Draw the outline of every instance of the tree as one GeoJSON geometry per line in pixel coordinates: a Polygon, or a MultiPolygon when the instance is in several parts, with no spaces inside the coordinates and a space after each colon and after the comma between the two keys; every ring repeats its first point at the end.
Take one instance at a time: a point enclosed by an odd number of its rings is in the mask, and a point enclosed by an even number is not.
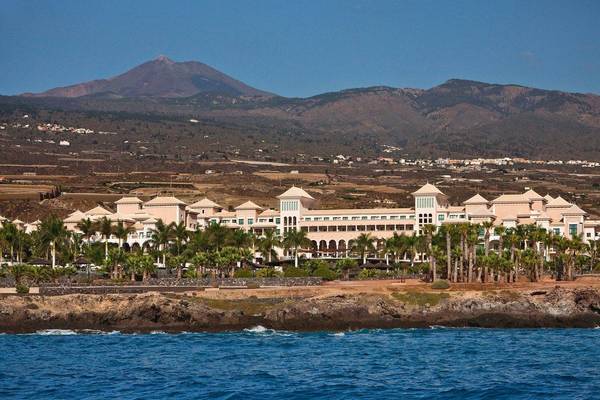
{"type": "Polygon", "coordinates": [[[95,224],[88,218],[84,219],[82,219],[77,225],[77,230],[78,228],[81,232],[88,245],[89,245],[89,241],[91,237],[95,234],[96,230],[95,224]]]}
{"type": "Polygon", "coordinates": [[[368,254],[375,251],[375,247],[373,243],[375,239],[368,233],[361,233],[356,239],[353,243],[352,250],[354,253],[359,254],[362,260],[362,265],[366,264],[366,261],[368,254]]]}
{"type": "Polygon", "coordinates": [[[104,239],[105,249],[105,260],[108,260],[108,241],[113,231],[112,221],[105,216],[98,221],[97,229],[104,239]]]}
{"type": "Polygon", "coordinates": [[[274,229],[267,229],[264,233],[263,237],[259,238],[258,243],[258,248],[264,260],[265,256],[270,264],[273,256],[277,257],[277,252],[276,254],[275,248],[281,246],[281,241],[274,229]]]}
{"type": "Polygon", "coordinates": [[[57,243],[64,239],[67,235],[67,231],[62,220],[55,216],[50,216],[42,221],[40,228],[40,238],[42,243],[49,245],[51,253],[52,261],[51,260],[53,270],[56,266],[56,251],[57,243]]]}
{"type": "MultiPolygon", "coordinates": [[[[484,231],[484,252],[485,256],[489,256],[490,241],[490,237],[493,226],[494,226],[492,221],[485,221],[480,225],[483,227],[484,231]]],[[[486,276],[484,272],[484,281],[486,276]]]]}
{"type": "Polygon", "coordinates": [[[116,279],[121,278],[121,267],[126,263],[127,259],[127,255],[121,248],[112,249],[109,253],[109,258],[105,260],[108,268],[111,273],[112,278],[116,279]]]}
{"type": "Polygon", "coordinates": [[[286,250],[293,249],[294,258],[295,262],[294,262],[296,269],[298,266],[298,250],[302,247],[307,247],[311,245],[311,241],[309,240],[305,231],[292,229],[286,232],[283,240],[283,244],[286,250]]]}
{"type": "Polygon", "coordinates": [[[414,267],[414,260],[417,256],[419,245],[419,237],[413,231],[413,235],[409,236],[404,236],[404,247],[408,255],[410,260],[410,264],[411,268],[414,267]]]}
{"type": "Polygon", "coordinates": [[[184,245],[188,242],[189,236],[189,232],[184,222],[180,222],[178,225],[173,223],[172,228],[172,235],[174,240],[177,257],[182,254],[184,245]]]}
{"type": "Polygon", "coordinates": [[[150,240],[153,245],[158,248],[159,253],[162,255],[162,264],[165,265],[166,263],[166,249],[173,235],[173,225],[169,224],[165,224],[160,218],[155,225],[155,228],[150,231],[150,240]]]}
{"type": "Polygon", "coordinates": [[[344,279],[349,279],[349,274],[350,270],[356,267],[358,262],[354,259],[350,258],[343,258],[336,261],[336,268],[340,270],[344,275],[344,279]]]}
{"type": "Polygon", "coordinates": [[[207,234],[210,239],[211,247],[218,251],[227,243],[228,238],[231,233],[229,229],[219,223],[213,222],[206,229],[207,234]]]}
{"type": "Polygon", "coordinates": [[[436,261],[432,246],[433,236],[437,228],[431,224],[427,224],[422,227],[422,232],[425,236],[427,253],[430,261],[432,276],[433,281],[437,280],[436,261]]]}
{"type": "Polygon", "coordinates": [[[196,269],[196,278],[201,278],[204,272],[204,270],[208,265],[210,261],[210,255],[206,252],[197,252],[191,259],[191,263],[196,269]]]}
{"type": "Polygon", "coordinates": [[[127,239],[130,233],[131,234],[132,233],[136,230],[131,226],[127,226],[121,221],[119,221],[115,227],[114,226],[113,232],[116,238],[118,239],[119,243],[119,248],[122,248],[124,243],[127,239]]]}
{"type": "Polygon", "coordinates": [[[154,263],[154,261],[151,256],[147,255],[140,255],[138,261],[138,266],[143,276],[143,281],[146,282],[149,278],[150,275],[156,271],[156,266],[154,263]]]}

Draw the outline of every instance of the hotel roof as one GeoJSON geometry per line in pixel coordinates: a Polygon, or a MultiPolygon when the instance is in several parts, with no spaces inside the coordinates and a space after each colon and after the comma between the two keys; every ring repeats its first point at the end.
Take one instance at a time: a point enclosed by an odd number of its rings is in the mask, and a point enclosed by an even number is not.
{"type": "Polygon", "coordinates": [[[544,196],[544,200],[545,199],[549,202],[553,200],[554,199],[551,195],[547,194],[544,196]]]}
{"type": "Polygon", "coordinates": [[[86,212],[85,214],[88,215],[98,216],[103,215],[105,216],[112,215],[112,213],[113,212],[109,211],[101,206],[98,206],[86,212]]]}
{"type": "Polygon", "coordinates": [[[485,206],[479,206],[472,209],[469,213],[470,215],[474,217],[494,217],[495,219],[495,215],[485,206]]]}
{"type": "Polygon", "coordinates": [[[204,198],[190,205],[189,208],[224,208],[220,206],[220,205],[213,201],[207,198],[204,198]]]}
{"type": "Polygon", "coordinates": [[[570,208],[566,210],[561,213],[563,215],[587,215],[587,213],[579,207],[578,206],[573,204],[570,208]]]}
{"type": "Polygon", "coordinates": [[[139,204],[143,203],[143,201],[136,197],[123,197],[115,202],[115,204],[139,204]]]}
{"type": "Polygon", "coordinates": [[[427,183],[420,188],[416,191],[411,194],[416,195],[432,195],[430,194],[437,195],[446,195],[438,189],[438,188],[431,184],[427,183]]]}
{"type": "Polygon", "coordinates": [[[145,203],[146,206],[150,205],[151,206],[173,205],[186,205],[186,203],[172,196],[161,196],[153,198],[145,203]]]}
{"type": "Polygon", "coordinates": [[[523,194],[504,194],[491,201],[493,202],[491,203],[529,203],[531,200],[523,194]]]}
{"type": "Polygon", "coordinates": [[[314,199],[313,197],[301,188],[295,187],[297,186],[292,186],[292,187],[277,197],[277,198],[281,199],[282,198],[299,198],[297,197],[303,198],[314,199]]]}
{"type": "Polygon", "coordinates": [[[477,194],[475,195],[463,202],[463,204],[468,205],[487,204],[488,202],[484,197],[479,194],[477,194]]]}
{"type": "Polygon", "coordinates": [[[248,201],[236,207],[235,206],[235,210],[262,210],[264,209],[251,201],[248,201]]]}
{"type": "Polygon", "coordinates": [[[280,212],[276,210],[268,209],[259,214],[260,217],[275,216],[279,216],[280,214],[280,212]]]}
{"type": "Polygon", "coordinates": [[[546,206],[551,208],[553,207],[562,208],[569,207],[572,205],[571,204],[560,196],[558,196],[551,201],[550,200],[546,206]]]}
{"type": "Polygon", "coordinates": [[[539,194],[532,189],[529,190],[523,194],[524,196],[533,201],[534,200],[538,201],[540,200],[544,200],[544,197],[539,194]]]}
{"type": "Polygon", "coordinates": [[[69,223],[77,223],[81,221],[81,220],[85,218],[85,214],[79,210],[76,210],[76,211],[70,214],[64,221],[64,222],[69,223]]]}

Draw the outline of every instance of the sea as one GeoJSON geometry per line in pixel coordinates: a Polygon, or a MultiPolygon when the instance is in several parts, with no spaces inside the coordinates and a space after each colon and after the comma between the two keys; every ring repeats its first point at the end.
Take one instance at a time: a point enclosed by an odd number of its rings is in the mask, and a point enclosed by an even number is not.
{"type": "Polygon", "coordinates": [[[22,335],[0,334],[0,399],[339,399],[600,399],[600,329],[461,329],[438,327],[427,329],[404,329],[301,333],[269,330],[259,326],[245,331],[222,333],[177,333],[125,334],[118,332],[51,330],[22,335]]]}

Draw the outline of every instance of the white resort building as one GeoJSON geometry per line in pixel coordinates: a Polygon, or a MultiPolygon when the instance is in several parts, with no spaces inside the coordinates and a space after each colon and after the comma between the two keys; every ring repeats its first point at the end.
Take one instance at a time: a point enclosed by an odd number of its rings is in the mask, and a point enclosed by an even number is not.
{"type": "MultiPolygon", "coordinates": [[[[478,194],[466,200],[459,206],[450,205],[446,195],[432,184],[427,184],[412,193],[415,207],[407,208],[330,209],[316,209],[316,200],[302,188],[292,187],[278,196],[279,209],[266,209],[249,200],[229,211],[207,197],[189,205],[175,197],[157,197],[145,202],[136,197],[124,197],[115,202],[116,213],[99,206],[85,212],[77,210],[63,220],[68,230],[77,231],[79,222],[88,218],[94,222],[105,217],[115,223],[122,222],[133,229],[124,245],[130,248],[144,247],[149,240],[151,231],[161,219],[165,224],[184,222],[188,230],[205,229],[210,223],[218,223],[228,228],[252,231],[259,237],[267,230],[273,230],[282,236],[290,229],[305,230],[314,247],[308,251],[312,256],[331,257],[341,257],[347,255],[353,241],[362,233],[370,233],[379,243],[396,233],[406,235],[419,234],[423,226],[429,224],[437,226],[455,223],[476,223],[491,222],[496,226],[508,228],[523,224],[532,224],[567,238],[578,236],[585,241],[600,239],[600,220],[590,220],[584,210],[560,197],[542,196],[531,189],[521,194],[504,194],[490,201],[478,194]]],[[[28,224],[15,220],[18,228],[30,231],[37,229],[38,221],[28,224]]],[[[498,239],[492,232],[491,242],[498,239]]],[[[116,237],[110,240],[116,242],[116,237]]]]}

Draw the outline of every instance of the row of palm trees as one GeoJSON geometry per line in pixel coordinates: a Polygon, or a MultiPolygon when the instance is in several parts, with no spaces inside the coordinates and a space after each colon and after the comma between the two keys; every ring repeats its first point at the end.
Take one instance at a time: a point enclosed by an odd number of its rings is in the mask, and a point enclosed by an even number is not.
{"type": "MultiPolygon", "coordinates": [[[[215,223],[203,230],[189,231],[183,223],[164,224],[160,219],[150,233],[149,246],[145,251],[127,252],[122,247],[134,229],[120,222],[116,223],[105,217],[97,221],[85,219],[78,224],[78,233],[68,231],[60,218],[52,216],[43,220],[38,230],[28,234],[18,229],[14,224],[4,223],[0,229],[0,266],[5,254],[12,262],[21,263],[25,256],[46,258],[54,269],[59,261],[63,264],[72,262],[80,255],[106,266],[113,278],[140,275],[146,278],[152,274],[158,263],[177,271],[177,277],[182,278],[185,266],[193,266],[187,274],[200,276],[209,272],[215,274],[230,274],[243,263],[255,261],[254,255],[259,251],[264,262],[271,263],[277,256],[276,249],[283,248],[294,260],[294,265],[298,268],[300,252],[310,250],[312,244],[304,230],[289,230],[281,237],[273,230],[267,230],[259,237],[250,232],[230,229],[215,223]],[[91,240],[97,236],[102,238],[103,254],[99,254],[98,243],[91,240]],[[112,236],[118,239],[117,247],[111,249],[109,241],[112,236]]],[[[368,256],[380,257],[395,264],[404,263],[412,268],[417,263],[427,266],[433,280],[444,278],[454,282],[515,282],[518,276],[524,275],[535,282],[550,270],[560,279],[572,279],[576,273],[595,269],[598,262],[598,242],[584,243],[580,237],[566,238],[532,225],[521,225],[509,229],[486,222],[482,224],[465,223],[423,226],[419,235],[400,235],[396,233],[379,247],[374,244],[379,241],[368,233],[361,234],[352,243],[350,251],[366,264],[368,256]],[[490,239],[493,234],[499,238],[493,247],[490,239]]]]}
{"type": "Polygon", "coordinates": [[[378,249],[374,248],[375,238],[367,234],[361,234],[354,243],[353,249],[357,249],[365,263],[367,254],[378,254],[389,260],[390,256],[395,262],[405,260],[414,266],[415,261],[428,262],[432,279],[444,278],[454,282],[515,282],[519,275],[525,275],[532,281],[539,281],[545,273],[551,270],[558,280],[573,280],[576,270],[581,273],[598,268],[598,252],[600,242],[592,240],[585,244],[579,235],[570,239],[533,225],[520,225],[514,228],[495,226],[490,222],[479,224],[464,223],[454,224],[446,224],[440,227],[426,225],[421,228],[421,235],[408,236],[395,234],[378,249]],[[498,237],[495,247],[491,245],[492,234],[498,237]]]}

